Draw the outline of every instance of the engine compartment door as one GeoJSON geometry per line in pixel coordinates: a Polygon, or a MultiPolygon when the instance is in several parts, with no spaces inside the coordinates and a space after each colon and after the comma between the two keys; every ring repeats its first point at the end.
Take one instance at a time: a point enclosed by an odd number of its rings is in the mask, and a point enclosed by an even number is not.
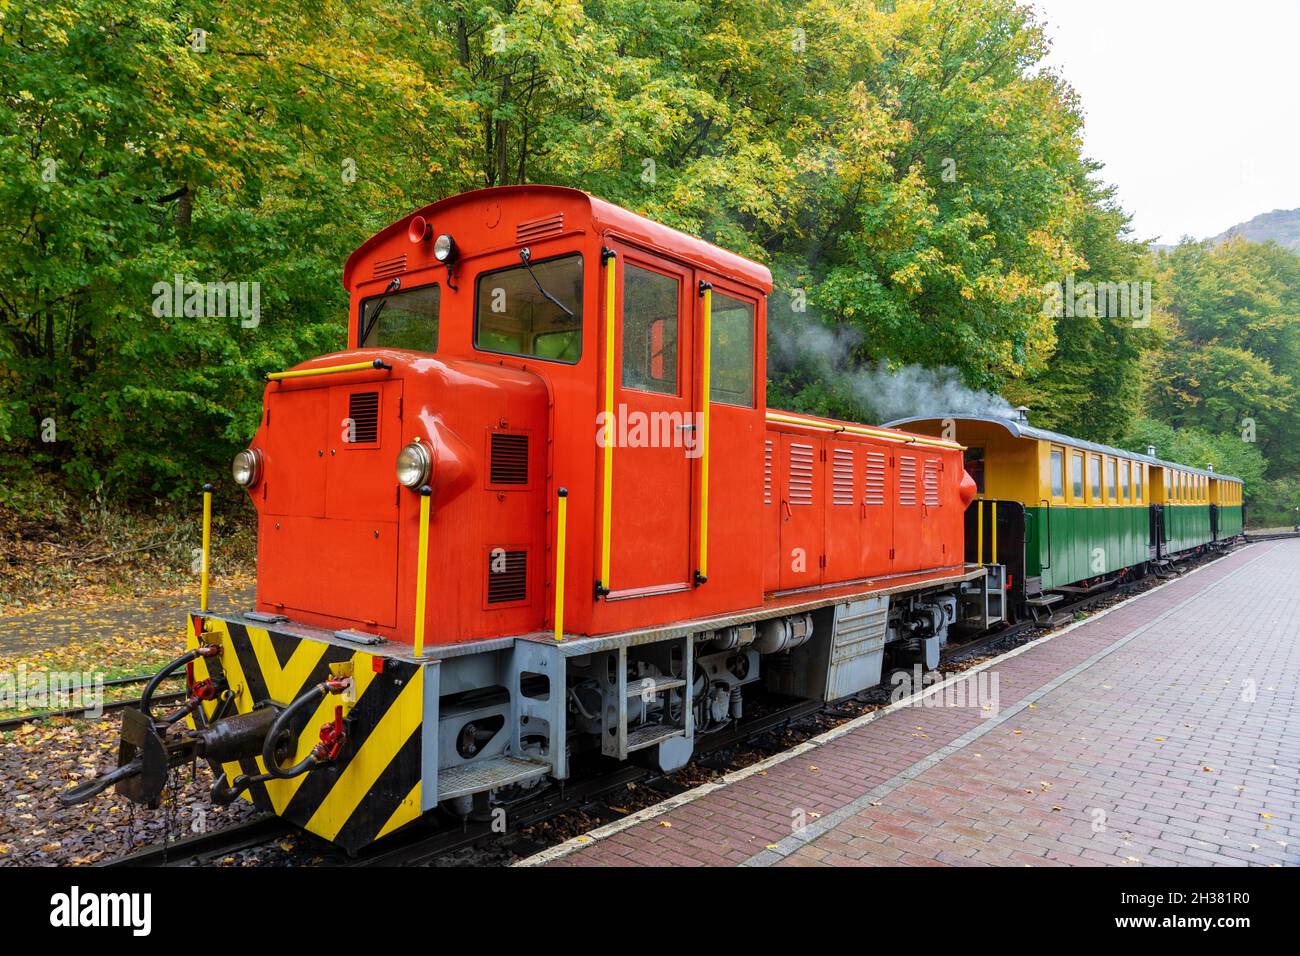
{"type": "Polygon", "coordinates": [[[259,532],[259,602],[291,612],[301,610],[367,626],[395,626],[398,553],[398,486],[393,468],[400,440],[402,382],[391,380],[330,387],[290,389],[268,395],[268,421],[265,435],[267,467],[259,532]]]}

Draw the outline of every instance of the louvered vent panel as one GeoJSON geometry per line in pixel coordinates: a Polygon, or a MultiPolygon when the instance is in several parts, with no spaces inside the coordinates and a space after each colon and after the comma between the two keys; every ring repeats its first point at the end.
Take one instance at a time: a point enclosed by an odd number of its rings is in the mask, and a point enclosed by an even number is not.
{"type": "Polygon", "coordinates": [[[774,444],[772,440],[766,440],[764,448],[764,469],[763,502],[766,506],[772,504],[773,498],[773,474],[774,444]]]}
{"type": "Polygon", "coordinates": [[[499,549],[489,553],[487,565],[487,603],[498,604],[524,602],[527,598],[527,552],[523,550],[501,551],[499,549]]]}
{"type": "Polygon", "coordinates": [[[899,456],[898,463],[898,502],[900,506],[913,506],[917,504],[917,459],[913,456],[899,456]]]}
{"type": "Polygon", "coordinates": [[[838,506],[854,506],[854,450],[850,448],[834,448],[832,455],[832,504],[838,506]]]}
{"type": "Polygon", "coordinates": [[[351,443],[360,444],[374,444],[378,438],[379,394],[376,390],[367,392],[354,392],[349,395],[349,417],[352,421],[351,443]]]}
{"type": "Polygon", "coordinates": [[[500,433],[491,433],[490,471],[490,483],[494,485],[526,485],[528,481],[528,462],[529,440],[527,435],[500,433]]]}
{"type": "Polygon", "coordinates": [[[407,256],[403,254],[392,258],[376,261],[373,268],[373,277],[378,278],[388,277],[405,272],[407,268],[407,256]]]}
{"type": "Polygon", "coordinates": [[[787,501],[792,506],[812,506],[813,499],[814,447],[803,443],[791,443],[789,447],[788,474],[788,488],[787,501]]]}
{"type": "Polygon", "coordinates": [[[563,231],[564,223],[563,213],[558,213],[551,216],[539,218],[519,223],[516,228],[516,243],[521,244],[559,234],[563,231]]]}
{"type": "Polygon", "coordinates": [[[940,463],[936,460],[925,460],[923,474],[923,501],[926,507],[939,507],[941,503],[939,474],[940,470],[940,463]]]}
{"type": "Polygon", "coordinates": [[[884,453],[876,451],[866,451],[865,458],[864,478],[865,482],[864,493],[864,504],[871,506],[883,506],[885,502],[886,468],[886,457],[884,453]]]}

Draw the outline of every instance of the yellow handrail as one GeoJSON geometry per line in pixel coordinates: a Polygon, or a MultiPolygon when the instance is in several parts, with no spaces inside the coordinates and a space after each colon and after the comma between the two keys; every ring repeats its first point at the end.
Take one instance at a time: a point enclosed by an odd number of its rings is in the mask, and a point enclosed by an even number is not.
{"type": "Polygon", "coordinates": [[[990,563],[997,564],[998,544],[997,511],[997,500],[993,499],[991,506],[991,539],[992,551],[990,563]]]}
{"type": "Polygon", "coordinates": [[[702,411],[700,445],[702,450],[701,461],[699,554],[699,564],[695,576],[695,584],[701,584],[708,580],[708,529],[709,507],[711,375],[711,310],[712,288],[710,283],[702,282],[700,288],[703,299],[701,328],[702,340],[701,350],[702,358],[702,411]]]}
{"type": "Polygon", "coordinates": [[[414,656],[422,657],[424,653],[425,621],[427,592],[428,545],[429,533],[431,490],[430,486],[424,485],[419,489],[420,505],[418,542],[414,645],[414,656]]]}
{"type": "Polygon", "coordinates": [[[983,510],[984,499],[981,497],[976,500],[977,514],[977,564],[983,564],[984,544],[984,508],[983,510]]]}
{"type": "Polygon", "coordinates": [[[604,436],[602,489],[600,578],[597,586],[599,593],[608,593],[611,587],[611,538],[612,504],[613,448],[616,432],[614,419],[615,329],[616,258],[613,249],[605,249],[602,254],[606,270],[605,374],[604,391],[604,436]]]}
{"type": "Polygon", "coordinates": [[[555,588],[554,609],[554,639],[559,642],[563,637],[567,522],[567,489],[561,486],[558,490],[557,515],[555,588]]]}
{"type": "Polygon", "coordinates": [[[206,612],[208,607],[209,587],[209,568],[212,489],[212,484],[205,484],[203,490],[202,546],[201,551],[201,582],[200,611],[206,612]]]}
{"type": "Polygon", "coordinates": [[[266,378],[271,381],[276,381],[287,379],[366,370],[375,370],[384,369],[391,370],[391,366],[385,363],[380,358],[373,361],[286,371],[267,373],[266,378]]]}
{"type": "Polygon", "coordinates": [[[896,442],[902,444],[912,444],[956,450],[965,450],[965,445],[940,439],[898,433],[866,426],[825,422],[777,412],[767,411],[766,421],[837,432],[842,432],[896,442]]]}

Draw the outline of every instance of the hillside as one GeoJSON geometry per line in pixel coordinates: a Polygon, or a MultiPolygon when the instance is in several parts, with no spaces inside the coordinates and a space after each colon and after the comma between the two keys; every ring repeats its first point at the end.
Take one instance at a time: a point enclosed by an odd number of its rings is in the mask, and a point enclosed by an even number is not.
{"type": "Polygon", "coordinates": [[[1284,210],[1279,209],[1256,216],[1250,220],[1233,226],[1212,239],[1217,243],[1239,235],[1251,242],[1263,242],[1272,241],[1294,251],[1300,252],[1300,209],[1284,210]]]}

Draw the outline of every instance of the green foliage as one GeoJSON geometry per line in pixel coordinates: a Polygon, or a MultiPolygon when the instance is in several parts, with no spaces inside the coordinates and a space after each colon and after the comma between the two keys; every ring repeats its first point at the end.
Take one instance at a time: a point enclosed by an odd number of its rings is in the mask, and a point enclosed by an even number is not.
{"type": "Polygon", "coordinates": [[[964,385],[1030,405],[1037,421],[1090,439],[1117,440],[1140,407],[1143,352],[1164,344],[1146,399],[1154,416],[1220,433],[1247,407],[1260,421],[1260,444],[1279,469],[1300,469],[1280,437],[1295,404],[1295,265],[1273,254],[1181,249],[1154,267],[1127,235],[1127,221],[1081,151],[1082,110],[1069,86],[1042,66],[1047,42],[1029,7],[1004,0],[626,0],[434,0],[397,7],[366,0],[316,2],[23,0],[0,7],[0,350],[0,453],[78,488],[151,501],[220,474],[258,420],[263,372],[342,347],[346,340],[342,262],[369,234],[419,205],[477,187],[539,181],[576,186],[770,264],[774,271],[772,402],[863,419],[886,413],[876,382],[910,365],[940,370],[913,380],[942,395],[964,385]],[[1057,318],[1044,312],[1044,287],[1069,275],[1096,281],[1175,280],[1155,330],[1113,318],[1057,318]],[[260,320],[156,314],[156,284],[193,281],[259,283],[260,320]]]}
{"type": "Polygon", "coordinates": [[[1167,331],[1165,346],[1152,356],[1148,388],[1149,413],[1179,428],[1195,427],[1215,433],[1252,433],[1268,463],[1270,477],[1300,474],[1300,382],[1295,375],[1300,366],[1300,257],[1273,244],[1261,245],[1236,240],[1220,245],[1186,242],[1160,257],[1159,268],[1167,331]]]}

